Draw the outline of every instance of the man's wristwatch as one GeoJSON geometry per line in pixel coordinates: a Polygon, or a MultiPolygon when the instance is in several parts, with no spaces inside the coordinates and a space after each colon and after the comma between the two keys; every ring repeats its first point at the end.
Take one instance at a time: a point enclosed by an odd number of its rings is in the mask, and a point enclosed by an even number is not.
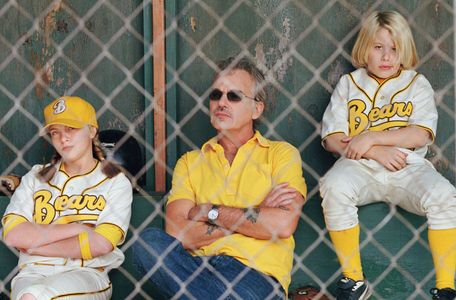
{"type": "Polygon", "coordinates": [[[215,224],[216,220],[218,219],[219,213],[219,206],[217,205],[213,205],[211,209],[209,210],[207,216],[208,218],[208,222],[211,224],[215,224]]]}

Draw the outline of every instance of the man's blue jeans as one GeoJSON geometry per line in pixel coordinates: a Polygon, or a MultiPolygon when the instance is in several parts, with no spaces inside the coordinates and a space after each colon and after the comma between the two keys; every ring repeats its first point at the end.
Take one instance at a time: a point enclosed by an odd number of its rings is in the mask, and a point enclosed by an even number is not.
{"type": "Polygon", "coordinates": [[[133,246],[134,260],[138,270],[147,276],[149,281],[158,293],[155,297],[161,296],[166,299],[246,299],[284,299],[285,295],[282,287],[274,278],[248,267],[232,257],[223,255],[206,257],[192,256],[186,251],[178,240],[157,228],[149,228],[140,233],[140,238],[133,246]]]}

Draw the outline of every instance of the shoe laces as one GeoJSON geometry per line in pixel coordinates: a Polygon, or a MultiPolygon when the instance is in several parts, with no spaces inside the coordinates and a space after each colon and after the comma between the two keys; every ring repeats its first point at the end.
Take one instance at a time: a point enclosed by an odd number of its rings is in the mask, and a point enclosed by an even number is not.
{"type": "Polygon", "coordinates": [[[362,281],[359,281],[355,282],[355,283],[351,290],[354,291],[355,291],[364,285],[364,282],[362,281]]]}

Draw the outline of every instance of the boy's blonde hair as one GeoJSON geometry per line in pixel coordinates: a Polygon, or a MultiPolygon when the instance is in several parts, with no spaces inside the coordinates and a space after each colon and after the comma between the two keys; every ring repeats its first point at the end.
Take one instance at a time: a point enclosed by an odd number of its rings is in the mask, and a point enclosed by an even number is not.
{"type": "Polygon", "coordinates": [[[379,29],[384,28],[390,32],[394,41],[400,62],[404,69],[410,69],[415,67],[418,62],[418,57],[412,33],[409,25],[405,18],[402,15],[395,11],[376,12],[376,11],[367,17],[362,26],[352,51],[352,63],[356,68],[367,67],[368,57],[375,35],[379,29]]]}

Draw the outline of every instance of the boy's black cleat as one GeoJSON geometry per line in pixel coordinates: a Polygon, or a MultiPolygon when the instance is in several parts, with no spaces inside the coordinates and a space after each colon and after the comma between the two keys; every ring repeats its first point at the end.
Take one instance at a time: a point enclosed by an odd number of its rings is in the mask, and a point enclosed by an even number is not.
{"type": "Polygon", "coordinates": [[[337,300],[364,300],[369,298],[371,294],[370,288],[365,280],[355,281],[349,278],[344,277],[337,282],[337,287],[335,295],[337,300]]]}
{"type": "Polygon", "coordinates": [[[455,300],[456,298],[456,290],[451,288],[446,288],[440,289],[434,288],[430,290],[430,291],[433,300],[455,300]]]}

